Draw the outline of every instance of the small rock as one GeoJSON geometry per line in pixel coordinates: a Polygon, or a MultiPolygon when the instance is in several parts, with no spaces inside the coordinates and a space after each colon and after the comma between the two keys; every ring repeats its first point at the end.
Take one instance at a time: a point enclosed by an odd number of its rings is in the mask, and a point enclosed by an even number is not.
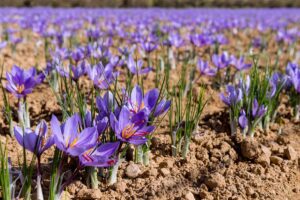
{"type": "Polygon", "coordinates": [[[228,143],[223,141],[221,144],[221,148],[220,149],[222,153],[227,153],[231,148],[231,147],[228,143]]]}
{"type": "Polygon", "coordinates": [[[141,171],[138,165],[134,163],[130,163],[127,167],[126,166],[125,173],[128,178],[134,178],[138,177],[141,172],[141,171]]]}
{"type": "Polygon", "coordinates": [[[289,142],[288,138],[283,135],[279,135],[281,136],[278,136],[277,141],[278,143],[284,145],[289,143],[289,142]]]}
{"type": "Polygon", "coordinates": [[[231,159],[235,161],[236,159],[237,161],[238,156],[236,152],[232,147],[229,151],[229,155],[231,159]]]}
{"type": "Polygon", "coordinates": [[[223,176],[219,173],[215,173],[213,174],[205,180],[205,184],[209,187],[207,188],[213,189],[217,187],[218,187],[222,188],[226,186],[226,184],[224,176],[223,176]]]}
{"type": "Polygon", "coordinates": [[[188,200],[195,200],[195,198],[192,192],[188,191],[184,196],[185,199],[188,200]]]}
{"type": "Polygon", "coordinates": [[[199,195],[201,199],[212,200],[215,198],[207,191],[205,190],[200,190],[199,195]]]}
{"type": "Polygon", "coordinates": [[[150,175],[156,177],[157,177],[158,173],[158,170],[156,168],[152,168],[151,170],[150,168],[150,175]]]}
{"type": "Polygon", "coordinates": [[[298,156],[297,153],[292,146],[288,145],[290,146],[286,146],[288,147],[284,150],[284,155],[287,159],[292,160],[296,160],[298,156]]]}
{"type": "Polygon", "coordinates": [[[211,156],[219,159],[222,157],[222,154],[220,150],[215,148],[215,150],[214,148],[211,152],[211,156]]]}
{"type": "Polygon", "coordinates": [[[84,189],[82,190],[81,190],[77,193],[76,198],[76,199],[85,200],[96,199],[100,199],[102,197],[101,192],[99,189],[84,189]]]}
{"type": "Polygon", "coordinates": [[[161,174],[165,177],[169,175],[170,175],[170,173],[169,169],[165,168],[161,168],[160,171],[161,174]]]}
{"type": "Polygon", "coordinates": [[[126,183],[122,181],[120,181],[116,183],[116,190],[119,192],[125,192],[125,191],[127,187],[126,183]]]}
{"type": "Polygon", "coordinates": [[[270,165],[270,157],[269,157],[265,154],[260,155],[256,160],[256,163],[258,163],[262,165],[264,167],[266,167],[270,165]]]}
{"type": "Polygon", "coordinates": [[[247,187],[245,188],[247,196],[251,196],[254,192],[253,188],[251,187],[247,187]]]}
{"type": "Polygon", "coordinates": [[[258,142],[252,138],[246,138],[241,144],[241,152],[244,157],[250,159],[250,160],[254,159],[258,157],[260,153],[260,150],[258,142]]]}
{"type": "Polygon", "coordinates": [[[270,162],[274,164],[279,165],[283,162],[283,159],[277,156],[271,156],[270,158],[270,162]]]}

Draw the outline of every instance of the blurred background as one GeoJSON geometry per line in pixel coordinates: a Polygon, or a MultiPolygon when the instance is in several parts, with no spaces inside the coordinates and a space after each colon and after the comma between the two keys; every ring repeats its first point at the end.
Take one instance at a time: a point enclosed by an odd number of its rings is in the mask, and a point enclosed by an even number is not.
{"type": "Polygon", "coordinates": [[[184,7],[232,7],[236,8],[241,7],[300,7],[300,0],[0,0],[0,6],[13,6],[22,7],[41,6],[64,7],[173,7],[177,8],[184,7]]]}

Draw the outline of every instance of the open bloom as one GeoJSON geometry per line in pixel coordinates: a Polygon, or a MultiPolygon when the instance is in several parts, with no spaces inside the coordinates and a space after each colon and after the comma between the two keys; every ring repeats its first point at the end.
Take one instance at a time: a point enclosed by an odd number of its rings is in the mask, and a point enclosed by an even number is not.
{"type": "Polygon", "coordinates": [[[120,110],[116,101],[113,96],[113,94],[109,91],[105,93],[103,97],[99,96],[96,99],[96,104],[98,111],[99,114],[98,114],[97,118],[102,119],[105,117],[109,117],[111,112],[115,112],[113,113],[118,116],[120,110]]]}
{"type": "Polygon", "coordinates": [[[216,75],[217,70],[214,68],[212,68],[210,67],[208,62],[206,61],[204,61],[200,59],[198,59],[197,66],[197,68],[201,75],[213,76],[216,75]]]}
{"type": "Polygon", "coordinates": [[[127,142],[135,145],[139,145],[143,144],[147,142],[147,137],[145,137],[154,131],[155,127],[153,126],[146,126],[147,120],[147,115],[142,111],[136,114],[132,114],[129,109],[125,106],[123,106],[120,113],[118,121],[117,119],[113,113],[111,113],[110,120],[111,125],[118,139],[124,142],[127,142]]]}
{"type": "Polygon", "coordinates": [[[220,55],[214,54],[212,57],[212,61],[217,68],[220,69],[224,68],[229,66],[231,62],[231,59],[228,53],[226,52],[224,52],[220,55]]]}
{"type": "Polygon", "coordinates": [[[111,166],[115,164],[117,160],[117,158],[115,155],[114,157],[115,153],[116,152],[120,145],[120,142],[114,142],[110,143],[111,142],[103,144],[102,144],[98,147],[96,149],[92,148],[88,150],[79,156],[79,159],[82,165],[86,166],[103,167],[107,167],[111,166]]]}
{"type": "Polygon", "coordinates": [[[81,125],[80,122],[80,118],[78,114],[76,114],[71,117],[67,119],[65,123],[61,125],[57,118],[53,115],[51,121],[51,126],[52,132],[54,136],[54,140],[57,147],[59,149],[71,155],[72,156],[78,156],[87,150],[93,147],[97,144],[98,134],[97,130],[95,127],[91,127],[83,129],[81,132],[79,130],[81,125]]]}
{"type": "Polygon", "coordinates": [[[229,106],[233,106],[240,102],[242,99],[242,90],[239,88],[235,88],[235,87],[231,85],[227,85],[226,90],[228,94],[227,98],[222,92],[220,95],[221,100],[227,105],[229,106]]]}
{"type": "Polygon", "coordinates": [[[113,72],[112,68],[108,66],[104,67],[103,67],[102,63],[99,63],[99,64],[93,67],[88,67],[87,69],[89,77],[93,82],[95,86],[99,88],[100,89],[105,89],[109,88],[110,84],[112,84],[118,74],[113,72]]]}
{"type": "Polygon", "coordinates": [[[40,157],[43,152],[49,148],[54,144],[54,140],[53,136],[47,137],[48,128],[46,123],[43,119],[37,126],[34,132],[32,130],[28,128],[24,128],[24,129],[18,126],[14,127],[14,132],[16,139],[21,146],[40,157]]]}
{"type": "Polygon", "coordinates": [[[247,63],[246,64],[243,56],[239,57],[241,58],[236,58],[236,57],[232,55],[231,58],[231,63],[236,69],[240,71],[240,70],[244,70],[250,68],[252,65],[253,64],[247,63]]]}
{"type": "Polygon", "coordinates": [[[131,92],[130,96],[127,100],[127,106],[132,113],[137,113],[141,111],[143,111],[148,114],[152,112],[154,113],[154,117],[156,117],[164,113],[170,108],[171,102],[171,101],[163,99],[162,100],[158,102],[159,98],[159,92],[157,88],[148,91],[143,97],[143,94],[142,89],[137,85],[136,85],[131,92]]]}
{"type": "Polygon", "coordinates": [[[7,80],[6,89],[11,93],[18,98],[20,98],[24,97],[28,94],[31,93],[36,85],[41,83],[44,79],[44,74],[37,74],[37,73],[34,67],[33,67],[28,70],[21,69],[20,67],[14,65],[10,73],[7,72],[6,75],[7,80]]]}
{"type": "Polygon", "coordinates": [[[150,72],[151,70],[151,68],[149,67],[142,68],[143,66],[143,60],[138,60],[136,63],[132,56],[129,56],[127,62],[127,66],[129,70],[132,74],[146,74],[150,72]]]}

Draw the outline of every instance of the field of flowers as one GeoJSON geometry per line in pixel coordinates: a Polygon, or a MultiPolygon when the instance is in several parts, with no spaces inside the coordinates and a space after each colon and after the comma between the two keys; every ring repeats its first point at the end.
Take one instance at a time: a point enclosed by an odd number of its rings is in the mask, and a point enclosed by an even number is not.
{"type": "Polygon", "coordinates": [[[5,199],[168,199],[226,199],[230,200],[253,199],[300,199],[300,172],[299,168],[300,136],[300,9],[103,9],[1,8],[0,13],[0,176],[0,198],[5,199]]]}

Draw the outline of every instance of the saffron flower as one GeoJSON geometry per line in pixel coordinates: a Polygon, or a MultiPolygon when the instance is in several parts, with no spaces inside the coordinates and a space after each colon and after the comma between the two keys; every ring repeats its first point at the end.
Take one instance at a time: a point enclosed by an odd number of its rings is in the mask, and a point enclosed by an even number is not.
{"type": "Polygon", "coordinates": [[[240,71],[243,70],[250,68],[253,65],[249,63],[245,63],[244,57],[242,55],[240,58],[236,58],[236,57],[232,55],[231,58],[231,63],[236,69],[240,71]]]}
{"type": "Polygon", "coordinates": [[[100,64],[93,66],[95,67],[88,67],[87,70],[89,77],[93,82],[95,86],[99,88],[100,89],[105,89],[109,88],[110,84],[112,84],[117,76],[118,74],[115,72],[113,72],[112,68],[109,66],[104,67],[101,62],[100,64]]]}
{"type": "Polygon", "coordinates": [[[37,73],[34,67],[33,67],[28,70],[21,69],[21,68],[15,65],[14,65],[11,71],[11,73],[7,72],[6,75],[7,80],[6,89],[11,93],[18,98],[22,98],[26,96],[27,94],[32,93],[33,90],[36,85],[41,83],[44,79],[44,74],[37,74],[37,73]]]}
{"type": "Polygon", "coordinates": [[[206,61],[201,60],[203,59],[198,59],[197,66],[197,68],[201,75],[213,76],[216,75],[217,70],[213,68],[210,67],[208,62],[206,61]]]}
{"type": "Polygon", "coordinates": [[[114,156],[120,145],[120,142],[110,142],[108,143],[102,144],[98,147],[96,149],[92,148],[88,150],[79,156],[80,163],[84,166],[103,167],[109,167],[114,165],[117,161],[117,156],[114,156]]]}
{"type": "Polygon", "coordinates": [[[148,67],[142,68],[143,66],[143,60],[138,60],[136,63],[132,56],[129,56],[127,62],[127,66],[129,70],[132,74],[146,74],[150,72],[151,71],[151,67],[148,67]]]}
{"type": "Polygon", "coordinates": [[[24,147],[24,148],[37,155],[37,157],[40,157],[42,153],[48,149],[54,144],[54,140],[53,136],[47,137],[48,128],[46,123],[43,119],[37,126],[34,132],[32,130],[28,128],[24,128],[17,126],[14,128],[14,132],[16,139],[20,145],[24,147]]]}
{"type": "Polygon", "coordinates": [[[132,113],[137,113],[141,111],[145,112],[145,113],[149,114],[153,111],[154,117],[158,117],[160,115],[164,113],[170,108],[171,102],[171,101],[163,99],[159,102],[158,101],[159,96],[159,92],[157,88],[148,91],[143,97],[143,94],[142,89],[137,85],[132,89],[131,93],[130,98],[127,99],[127,101],[126,105],[132,113]]]}
{"type": "Polygon", "coordinates": [[[229,106],[233,106],[240,102],[242,99],[242,90],[239,88],[235,88],[235,87],[231,85],[227,85],[226,90],[226,91],[228,94],[227,98],[222,92],[220,95],[221,100],[227,105],[229,106]]]}
{"type": "Polygon", "coordinates": [[[215,53],[212,57],[212,61],[214,64],[218,69],[222,69],[228,67],[230,65],[231,61],[231,59],[228,53],[227,52],[223,52],[220,56],[216,54],[215,53]]]}
{"type": "Polygon", "coordinates": [[[146,126],[147,121],[148,117],[145,112],[142,111],[136,114],[132,114],[129,109],[125,106],[123,106],[120,113],[118,121],[117,119],[113,113],[111,113],[110,118],[110,120],[111,126],[115,133],[117,138],[121,141],[130,143],[136,145],[141,145],[146,143],[147,142],[147,138],[146,136],[152,133],[155,128],[154,126],[146,126]]]}
{"type": "Polygon", "coordinates": [[[261,105],[259,106],[258,102],[255,98],[252,105],[252,117],[256,118],[260,118],[261,117],[267,112],[267,108],[263,105],[261,105]]]}
{"type": "Polygon", "coordinates": [[[248,120],[246,116],[245,110],[242,110],[241,113],[241,115],[240,115],[238,120],[239,124],[244,131],[248,126],[248,120]]]}
{"type": "Polygon", "coordinates": [[[93,147],[97,144],[98,135],[97,128],[93,127],[86,128],[81,131],[78,130],[81,128],[80,118],[78,114],[76,114],[67,119],[65,123],[61,125],[57,118],[53,115],[50,123],[51,123],[52,134],[54,135],[54,140],[57,147],[59,149],[72,156],[78,156],[85,152],[87,150],[93,147]]]}

